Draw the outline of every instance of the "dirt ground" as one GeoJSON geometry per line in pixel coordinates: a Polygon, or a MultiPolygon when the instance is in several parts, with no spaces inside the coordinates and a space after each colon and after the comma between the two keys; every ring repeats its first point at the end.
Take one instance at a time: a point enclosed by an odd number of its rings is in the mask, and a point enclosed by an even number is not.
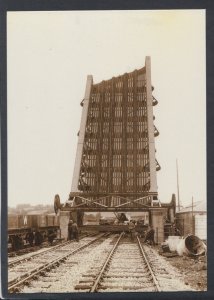
{"type": "Polygon", "coordinates": [[[193,258],[188,256],[181,256],[167,257],[164,255],[165,259],[173,266],[177,268],[183,275],[184,280],[186,284],[199,291],[206,291],[207,289],[207,258],[206,256],[202,256],[197,258],[193,258]]]}

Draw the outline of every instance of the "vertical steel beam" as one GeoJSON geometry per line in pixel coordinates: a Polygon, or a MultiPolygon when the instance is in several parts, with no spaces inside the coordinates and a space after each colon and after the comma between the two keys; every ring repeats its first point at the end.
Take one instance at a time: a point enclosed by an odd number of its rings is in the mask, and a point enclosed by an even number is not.
{"type": "Polygon", "coordinates": [[[103,144],[103,107],[104,99],[103,84],[102,84],[98,86],[98,89],[99,101],[98,105],[99,109],[99,116],[97,120],[98,124],[97,133],[96,139],[97,137],[97,151],[96,156],[97,154],[96,163],[96,172],[95,185],[95,189],[98,193],[99,192],[101,183],[101,175],[102,165],[101,167],[102,162],[103,144]]]}
{"type": "Polygon", "coordinates": [[[122,98],[123,96],[122,104],[123,102],[123,116],[122,123],[123,121],[122,136],[122,144],[121,153],[122,157],[121,158],[122,162],[123,180],[123,192],[127,192],[128,188],[127,187],[127,174],[128,170],[127,161],[128,150],[127,139],[128,135],[127,130],[127,124],[128,116],[127,112],[128,102],[128,75],[126,72],[122,78],[123,84],[122,94],[123,93],[122,98]]]}
{"type": "Polygon", "coordinates": [[[114,170],[113,163],[114,145],[114,137],[115,119],[115,110],[114,112],[115,106],[115,78],[113,77],[110,83],[111,86],[110,91],[110,108],[111,113],[110,120],[110,131],[109,150],[109,157],[108,155],[109,163],[109,192],[114,192],[113,186],[114,187],[113,181],[114,173],[113,175],[114,170]]]}
{"type": "Polygon", "coordinates": [[[137,107],[139,104],[139,100],[137,103],[137,72],[136,69],[133,73],[133,87],[132,91],[133,95],[133,114],[132,118],[133,126],[133,172],[133,190],[137,192],[138,190],[139,192],[138,188],[137,179],[139,174],[136,173],[138,173],[137,162],[137,144],[138,138],[137,115],[137,107]]]}
{"type": "Polygon", "coordinates": [[[148,129],[149,149],[149,154],[150,184],[150,192],[153,193],[157,193],[157,184],[156,171],[155,150],[154,132],[153,115],[152,95],[151,74],[151,59],[148,55],[145,60],[146,74],[146,83],[147,103],[147,115],[148,129]]]}
{"type": "Polygon", "coordinates": [[[78,140],[75,163],[74,168],[73,177],[72,181],[71,192],[78,192],[78,187],[80,171],[82,155],[83,151],[83,146],[85,134],[86,126],[88,111],[89,102],[91,90],[91,87],[93,83],[93,79],[92,75],[88,75],[87,78],[85,94],[81,119],[80,130],[78,140]]]}

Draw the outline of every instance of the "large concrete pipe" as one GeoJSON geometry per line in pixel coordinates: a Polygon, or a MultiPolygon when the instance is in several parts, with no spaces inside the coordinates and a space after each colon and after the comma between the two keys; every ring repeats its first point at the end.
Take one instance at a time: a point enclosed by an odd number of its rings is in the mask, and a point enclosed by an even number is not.
{"type": "Polygon", "coordinates": [[[205,254],[207,250],[205,243],[196,236],[192,235],[189,235],[183,239],[181,239],[177,245],[176,250],[180,256],[184,254],[195,256],[199,256],[205,254]]]}

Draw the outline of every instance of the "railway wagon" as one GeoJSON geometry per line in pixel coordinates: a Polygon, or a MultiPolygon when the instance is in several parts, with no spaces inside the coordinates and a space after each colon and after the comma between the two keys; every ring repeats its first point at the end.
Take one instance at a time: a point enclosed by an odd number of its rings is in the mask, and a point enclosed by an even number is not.
{"type": "Polygon", "coordinates": [[[54,226],[55,227],[59,226],[59,217],[54,214],[41,215],[37,214],[32,215],[28,214],[23,215],[9,214],[8,217],[8,230],[17,230],[24,229],[28,228],[35,229],[54,226]]]}
{"type": "Polygon", "coordinates": [[[30,231],[40,233],[42,237],[42,241],[46,240],[50,232],[55,232],[55,234],[57,234],[59,230],[59,217],[54,214],[25,214],[21,215],[13,214],[9,214],[8,217],[8,249],[14,248],[13,247],[15,239],[19,241],[19,248],[21,248],[25,247],[27,243],[26,238],[26,236],[30,231]]]}

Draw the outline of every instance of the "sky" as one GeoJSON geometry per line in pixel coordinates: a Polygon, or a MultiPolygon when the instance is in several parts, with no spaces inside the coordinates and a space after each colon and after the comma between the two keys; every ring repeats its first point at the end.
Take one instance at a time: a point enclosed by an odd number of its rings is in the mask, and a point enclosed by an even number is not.
{"type": "Polygon", "coordinates": [[[180,202],[184,205],[189,204],[192,198],[196,201],[206,201],[206,99],[205,10],[141,10],[137,11],[63,11],[41,12],[7,12],[7,49],[8,137],[8,206],[15,206],[20,203],[37,204],[53,204],[55,194],[59,194],[62,202],[66,201],[70,192],[77,144],[77,133],[79,129],[82,109],[80,103],[84,97],[87,75],[92,75],[95,83],[141,68],[145,65],[145,56],[151,56],[151,73],[154,89],[153,94],[159,103],[154,107],[155,125],[161,134],[155,138],[157,160],[161,166],[161,171],[157,172],[158,191],[160,202],[170,202],[173,193],[177,194],[176,158],[178,162],[180,202]]]}

